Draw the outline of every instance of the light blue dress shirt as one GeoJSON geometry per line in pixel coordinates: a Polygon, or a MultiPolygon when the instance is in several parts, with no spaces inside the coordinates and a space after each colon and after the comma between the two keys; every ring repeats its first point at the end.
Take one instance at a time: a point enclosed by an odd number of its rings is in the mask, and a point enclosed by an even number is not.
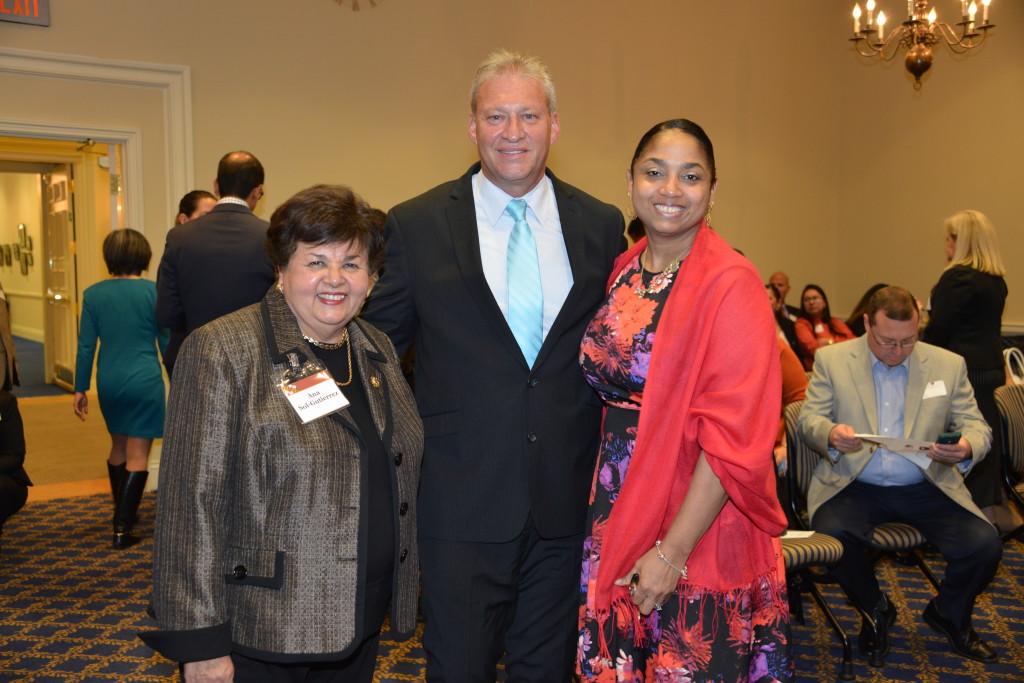
{"type": "MultiPolygon", "coordinates": [[[[885,437],[904,438],[904,417],[909,371],[909,356],[899,365],[891,367],[876,358],[873,359],[872,370],[876,399],[878,434],[885,437]]],[[[872,458],[856,479],[862,482],[879,486],[904,486],[919,483],[926,479],[921,469],[903,456],[891,452],[878,446],[874,452],[872,458]]]]}
{"type": "MultiPolygon", "coordinates": [[[[542,283],[543,301],[543,333],[546,337],[566,298],[573,283],[572,275],[551,180],[546,175],[537,186],[521,197],[528,203],[526,219],[533,233],[537,248],[542,283]]],[[[496,186],[479,171],[472,179],[482,266],[490,289],[504,316],[508,319],[507,248],[514,221],[505,208],[513,198],[496,186]]]]}

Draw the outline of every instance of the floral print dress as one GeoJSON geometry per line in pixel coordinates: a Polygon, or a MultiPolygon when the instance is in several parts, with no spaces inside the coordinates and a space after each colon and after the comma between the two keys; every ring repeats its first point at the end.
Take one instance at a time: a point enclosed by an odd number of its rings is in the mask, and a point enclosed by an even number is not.
{"type": "Polygon", "coordinates": [[[646,378],[660,314],[674,281],[675,272],[647,273],[635,258],[613,283],[606,301],[585,332],[581,349],[581,365],[589,383],[599,392],[607,406],[597,467],[592,488],[583,552],[577,669],[582,681],[684,683],[692,681],[792,681],[792,664],[788,642],[788,614],[773,597],[773,589],[764,578],[724,595],[697,589],[684,583],[660,610],[640,618],[647,636],[639,646],[635,641],[632,616],[615,610],[603,625],[610,659],[600,656],[599,621],[587,607],[587,596],[596,581],[605,526],[627,473],[635,442],[646,378]]]}

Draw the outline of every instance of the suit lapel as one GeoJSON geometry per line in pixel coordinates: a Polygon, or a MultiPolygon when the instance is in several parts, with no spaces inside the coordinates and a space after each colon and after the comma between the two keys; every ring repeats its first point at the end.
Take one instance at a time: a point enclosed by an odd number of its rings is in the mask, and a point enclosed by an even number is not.
{"type": "Polygon", "coordinates": [[[860,399],[860,404],[863,408],[872,434],[878,434],[877,401],[873,376],[873,355],[862,337],[859,341],[846,343],[858,343],[861,347],[854,352],[850,360],[851,384],[855,387],[860,399]]]}
{"type": "MultiPolygon", "coordinates": [[[[358,321],[348,327],[353,350],[364,392],[367,398],[372,419],[378,435],[387,449],[390,442],[389,430],[392,424],[389,388],[384,366],[387,362],[387,358],[364,333],[358,321]]],[[[348,417],[349,411],[343,411],[348,417]]]]}
{"type": "Polygon", "coordinates": [[[916,353],[911,353],[908,369],[908,378],[904,418],[904,425],[905,435],[910,435],[913,431],[922,403],[925,384],[928,370],[927,359],[916,353]]]}
{"type": "Polygon", "coordinates": [[[446,208],[445,213],[457,263],[468,291],[511,354],[519,356],[525,366],[525,358],[494,296],[483,270],[475,204],[472,187],[472,176],[481,169],[478,162],[456,183],[451,194],[452,201],[446,208]]]}
{"type": "Polygon", "coordinates": [[[535,366],[539,365],[564,332],[572,323],[573,313],[578,310],[578,300],[582,295],[585,285],[586,246],[583,219],[580,208],[569,187],[548,171],[547,175],[551,178],[558,210],[561,229],[573,278],[573,283],[544,341],[536,359],[535,366]]]}

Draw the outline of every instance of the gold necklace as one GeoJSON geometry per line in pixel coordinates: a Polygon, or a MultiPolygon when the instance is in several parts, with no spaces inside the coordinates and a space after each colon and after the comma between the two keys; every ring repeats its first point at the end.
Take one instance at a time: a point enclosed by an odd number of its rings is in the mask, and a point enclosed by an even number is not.
{"type": "MultiPolygon", "coordinates": [[[[302,336],[307,342],[318,348],[326,350],[336,350],[349,341],[349,337],[347,327],[344,332],[342,340],[337,343],[330,344],[316,341],[303,333],[302,336]]],[[[351,344],[347,344],[347,351],[348,379],[344,382],[339,382],[336,378],[334,381],[340,387],[344,387],[349,385],[353,378],[353,370],[351,344]]]]}
{"type": "MultiPolygon", "coordinates": [[[[688,246],[684,251],[663,270],[653,276],[649,285],[645,287],[641,285],[635,289],[636,296],[643,296],[656,293],[665,287],[671,279],[673,274],[678,270],[683,260],[688,256],[691,247],[688,246]]],[[[645,255],[649,256],[649,250],[646,248],[641,256],[640,263],[642,271],[646,269],[643,263],[643,259],[645,255]]]]}

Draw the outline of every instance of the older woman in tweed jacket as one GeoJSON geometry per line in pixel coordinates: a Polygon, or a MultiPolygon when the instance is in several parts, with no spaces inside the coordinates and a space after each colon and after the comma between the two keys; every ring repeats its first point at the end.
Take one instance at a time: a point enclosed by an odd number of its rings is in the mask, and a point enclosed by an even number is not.
{"type": "Polygon", "coordinates": [[[188,337],[177,362],[169,402],[161,471],[154,559],[154,606],[160,631],[141,635],[153,648],[184,665],[185,681],[372,680],[380,628],[389,606],[393,631],[410,632],[415,628],[418,575],[415,503],[422,446],[422,425],[393,347],[385,335],[356,317],[383,254],[382,224],[369,207],[346,187],[315,186],[298,194],[274,211],[266,244],[280,277],[262,302],[209,323],[188,337]],[[304,362],[319,360],[351,404],[305,424],[282,391],[282,378],[304,362]]]}

